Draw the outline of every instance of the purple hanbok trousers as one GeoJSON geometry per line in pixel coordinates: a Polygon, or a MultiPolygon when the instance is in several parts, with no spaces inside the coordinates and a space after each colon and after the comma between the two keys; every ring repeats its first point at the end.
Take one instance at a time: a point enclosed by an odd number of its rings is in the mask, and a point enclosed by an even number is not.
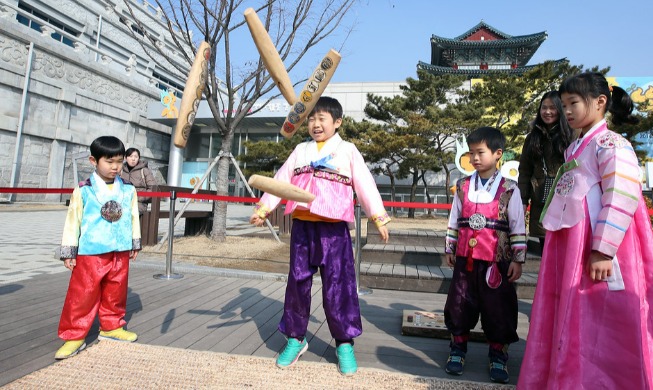
{"type": "Polygon", "coordinates": [[[290,267],[286,289],[283,315],[279,325],[279,331],[288,337],[297,338],[306,336],[310,315],[312,279],[319,268],[322,284],[323,306],[331,335],[335,340],[350,340],[362,334],[362,324],[355,275],[354,258],[350,233],[346,222],[317,222],[294,219],[291,232],[290,253],[290,267]]]}

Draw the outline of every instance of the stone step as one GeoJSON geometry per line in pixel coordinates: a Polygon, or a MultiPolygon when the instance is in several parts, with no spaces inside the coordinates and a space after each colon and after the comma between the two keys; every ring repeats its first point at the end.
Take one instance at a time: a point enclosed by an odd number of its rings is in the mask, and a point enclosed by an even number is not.
{"type": "MultiPolygon", "coordinates": [[[[427,246],[444,247],[446,232],[444,231],[422,230],[390,230],[389,235],[390,239],[388,243],[396,245],[418,245],[427,246]]],[[[367,244],[382,244],[384,243],[376,229],[367,230],[367,244]]]]}
{"type": "MultiPolygon", "coordinates": [[[[443,247],[411,245],[373,244],[368,243],[361,248],[361,261],[377,264],[394,264],[434,266],[441,267],[447,267],[443,247]]],[[[540,257],[533,253],[529,252],[525,263],[522,268],[522,272],[530,272],[535,273],[539,272],[540,262],[540,257]]]]}
{"type": "MultiPolygon", "coordinates": [[[[393,290],[427,292],[447,294],[450,284],[453,271],[447,266],[443,267],[428,265],[392,264],[371,263],[363,261],[360,267],[360,287],[372,289],[376,288],[393,290]]],[[[518,298],[533,300],[538,273],[524,272],[521,277],[515,284],[518,298]]]]}

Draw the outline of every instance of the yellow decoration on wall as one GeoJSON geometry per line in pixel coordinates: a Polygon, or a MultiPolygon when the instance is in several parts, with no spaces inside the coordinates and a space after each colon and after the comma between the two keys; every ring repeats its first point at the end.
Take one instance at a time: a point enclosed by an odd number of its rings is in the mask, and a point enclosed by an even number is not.
{"type": "Polygon", "coordinates": [[[178,117],[178,111],[175,104],[177,99],[173,91],[170,90],[166,91],[161,90],[160,94],[161,98],[161,103],[167,108],[164,108],[160,116],[173,119],[178,117]]]}

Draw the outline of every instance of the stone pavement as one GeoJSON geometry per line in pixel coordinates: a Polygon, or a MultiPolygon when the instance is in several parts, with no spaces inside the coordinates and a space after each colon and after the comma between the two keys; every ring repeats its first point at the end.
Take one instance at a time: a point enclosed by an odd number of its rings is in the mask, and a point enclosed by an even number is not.
{"type": "MultiPolygon", "coordinates": [[[[133,330],[140,334],[143,344],[157,345],[158,340],[169,340],[158,344],[166,346],[176,346],[174,336],[200,333],[209,338],[221,340],[212,351],[268,357],[274,357],[283,345],[283,337],[275,330],[282,305],[285,276],[277,274],[175,264],[174,270],[186,275],[177,281],[162,282],[151,277],[165,268],[161,259],[149,259],[141,254],[134,270],[130,275],[131,304],[136,305],[129,322],[133,330]],[[260,313],[248,312],[240,318],[230,318],[239,314],[219,305],[226,298],[223,289],[233,285],[233,301],[247,298],[242,289],[247,284],[246,291],[258,291],[254,297],[261,300],[254,306],[260,313]],[[241,344],[248,348],[223,350],[221,343],[230,343],[236,340],[244,340],[241,344]],[[215,321],[227,321],[230,326],[212,325],[215,321]],[[231,332],[242,332],[235,338],[231,332]]],[[[5,363],[15,379],[53,363],[52,353],[60,343],[54,331],[67,279],[63,265],[53,256],[60,242],[66,211],[64,206],[38,208],[0,205],[0,289],[5,288],[5,295],[0,294],[8,312],[0,313],[0,373],[5,363]],[[11,304],[11,299],[23,302],[41,302],[37,313],[31,313],[28,306],[11,304]],[[2,330],[2,321],[9,323],[2,330]]],[[[366,330],[360,341],[359,364],[363,367],[373,367],[418,375],[454,379],[442,370],[447,354],[449,340],[400,335],[401,315],[403,309],[438,311],[442,309],[446,295],[405,291],[375,290],[374,294],[361,297],[366,330]]],[[[314,350],[305,359],[333,362],[333,345],[321,309],[320,293],[314,299],[316,321],[311,322],[314,350]]],[[[500,387],[488,384],[486,346],[481,343],[471,348],[464,380],[473,381],[473,388],[500,387]]],[[[513,384],[518,376],[527,333],[530,302],[524,300],[520,302],[519,329],[520,341],[511,347],[513,384]]],[[[247,234],[253,229],[248,223],[251,206],[229,206],[228,223],[230,234],[247,234]]],[[[182,222],[175,230],[175,236],[183,234],[184,227],[182,222]]],[[[167,231],[168,221],[161,221],[161,233],[167,231]]],[[[198,349],[207,349],[201,341],[198,349]]],[[[317,283],[314,287],[318,292],[321,287],[317,283]]]]}
{"type": "MultiPolygon", "coordinates": [[[[39,275],[60,273],[68,271],[60,261],[56,261],[55,252],[60,245],[67,208],[64,206],[50,205],[39,207],[35,205],[24,205],[0,205],[0,284],[11,283],[32,278],[39,275]]],[[[252,206],[236,205],[229,205],[227,224],[229,229],[227,234],[238,235],[267,230],[266,228],[256,228],[247,223],[252,210],[252,206]]],[[[159,226],[159,235],[166,233],[169,227],[169,219],[161,219],[159,226]]],[[[184,218],[175,227],[175,236],[182,236],[184,231],[184,218]]],[[[140,253],[138,259],[140,263],[146,263],[150,260],[161,263],[160,257],[155,260],[149,259],[145,253],[140,253]]],[[[209,208],[209,204],[191,204],[187,210],[195,210],[209,208]]],[[[175,207],[179,211],[183,205],[179,202],[175,207]]],[[[166,203],[162,207],[170,207],[166,203]]]]}

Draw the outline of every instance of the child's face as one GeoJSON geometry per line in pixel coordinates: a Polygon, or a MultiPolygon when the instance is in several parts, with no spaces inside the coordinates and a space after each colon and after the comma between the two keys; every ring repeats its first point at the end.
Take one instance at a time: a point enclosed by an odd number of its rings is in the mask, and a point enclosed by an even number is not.
{"type": "Polygon", "coordinates": [[[588,131],[593,126],[601,120],[604,116],[607,99],[604,95],[601,95],[597,98],[591,98],[588,103],[583,97],[577,94],[563,93],[561,97],[564,113],[571,128],[580,129],[584,132],[588,131]]]}
{"type": "Polygon", "coordinates": [[[116,176],[118,175],[122,168],[124,157],[122,156],[116,156],[108,158],[106,157],[101,157],[98,162],[92,155],[89,160],[96,170],[96,173],[106,182],[113,182],[116,176]]]}
{"type": "Polygon", "coordinates": [[[308,117],[308,128],[310,136],[317,142],[325,141],[331,138],[342,123],[342,119],[334,120],[331,114],[327,112],[319,111],[308,117]]]}
{"type": "Polygon", "coordinates": [[[497,163],[500,159],[502,155],[502,149],[497,149],[494,153],[490,150],[485,142],[481,142],[481,143],[469,145],[469,150],[470,162],[481,177],[485,179],[491,177],[497,169],[497,163]]]}

